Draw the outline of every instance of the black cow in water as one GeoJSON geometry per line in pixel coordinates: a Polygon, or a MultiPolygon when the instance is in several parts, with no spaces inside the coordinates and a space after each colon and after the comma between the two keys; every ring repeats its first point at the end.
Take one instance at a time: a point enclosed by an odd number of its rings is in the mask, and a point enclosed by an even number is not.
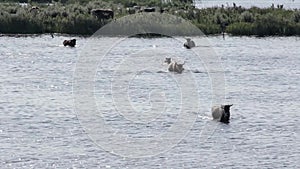
{"type": "Polygon", "coordinates": [[[113,19],[114,17],[114,12],[110,9],[92,9],[91,12],[92,15],[96,16],[99,20],[110,19],[110,18],[113,19]]]}
{"type": "Polygon", "coordinates": [[[73,40],[65,40],[63,41],[63,45],[66,46],[75,47],[76,43],[76,39],[71,39],[73,40]]]}

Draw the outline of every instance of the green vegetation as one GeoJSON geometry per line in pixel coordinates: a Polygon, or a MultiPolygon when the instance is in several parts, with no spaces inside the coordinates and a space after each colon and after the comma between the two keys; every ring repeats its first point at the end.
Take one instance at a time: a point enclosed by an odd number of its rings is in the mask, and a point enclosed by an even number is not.
{"type": "Polygon", "coordinates": [[[247,9],[239,7],[235,8],[213,8],[198,10],[196,14],[189,16],[182,16],[186,19],[191,18],[192,22],[196,25],[206,33],[222,33],[221,25],[226,25],[225,32],[234,35],[247,35],[268,36],[272,36],[276,35],[281,36],[300,35],[300,10],[289,10],[273,8],[266,8],[262,9],[254,7],[247,9]],[[207,27],[210,32],[206,31],[207,27]]]}
{"type": "Polygon", "coordinates": [[[0,3],[0,33],[5,34],[12,34],[19,33],[23,34],[44,33],[52,33],[85,34],[89,35],[93,33],[101,27],[113,19],[100,20],[91,14],[92,9],[102,8],[113,9],[115,18],[119,18],[130,14],[126,9],[134,6],[155,7],[159,10],[164,9],[164,12],[181,17],[188,20],[195,25],[206,34],[219,34],[223,31],[230,34],[235,35],[278,36],[300,35],[300,10],[289,10],[278,8],[258,8],[254,7],[247,9],[241,7],[221,8],[196,9],[193,5],[191,0],[180,0],[166,1],[169,3],[162,3],[161,0],[71,0],[4,0],[5,3],[0,3]],[[32,6],[37,6],[39,10],[32,10],[32,6]],[[18,2],[24,3],[28,3],[27,6],[18,2]]]}

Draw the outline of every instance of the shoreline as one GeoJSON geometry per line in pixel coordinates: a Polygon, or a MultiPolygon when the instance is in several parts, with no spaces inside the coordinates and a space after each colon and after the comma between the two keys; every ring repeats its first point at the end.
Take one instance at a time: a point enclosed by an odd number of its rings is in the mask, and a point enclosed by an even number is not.
{"type": "MultiPolygon", "coordinates": [[[[50,33],[32,34],[1,34],[0,32],[0,38],[3,37],[23,38],[32,37],[40,37],[47,36],[51,37],[51,35],[50,33]]],[[[300,35],[281,36],[277,35],[271,36],[266,36],[248,35],[237,35],[225,34],[225,40],[227,36],[228,37],[240,37],[259,38],[280,38],[291,37],[300,38],[300,35]]],[[[121,35],[119,36],[98,36],[101,37],[121,37],[126,38],[124,37],[131,38],[175,38],[186,38],[187,36],[172,36],[173,37],[165,36],[151,36],[147,35],[145,36],[137,35],[139,36],[125,36],[121,35]]],[[[93,37],[92,35],[88,35],[72,34],[58,33],[54,33],[54,38],[57,37],[70,37],[70,38],[74,37],[85,38],[89,38],[93,37]]],[[[208,34],[210,35],[196,36],[188,36],[188,37],[196,38],[203,37],[218,37],[222,38],[224,36],[221,34],[208,34]]]]}

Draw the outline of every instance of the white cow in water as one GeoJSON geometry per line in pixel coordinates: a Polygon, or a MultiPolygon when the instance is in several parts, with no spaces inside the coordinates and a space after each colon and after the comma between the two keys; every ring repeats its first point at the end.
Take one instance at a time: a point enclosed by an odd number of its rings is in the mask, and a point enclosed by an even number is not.
{"type": "Polygon", "coordinates": [[[171,58],[165,58],[165,61],[164,62],[168,64],[168,71],[172,72],[181,73],[182,73],[184,69],[183,66],[185,63],[185,61],[183,64],[179,64],[176,62],[171,60],[171,58]]]}
{"type": "Polygon", "coordinates": [[[184,47],[188,48],[186,49],[191,49],[191,48],[196,46],[194,41],[193,41],[189,38],[185,39],[188,41],[184,43],[184,47]]]}
{"type": "Polygon", "coordinates": [[[219,120],[221,122],[225,123],[229,123],[230,117],[230,107],[233,105],[222,105],[220,106],[213,106],[211,111],[212,111],[213,120],[214,119],[219,120]]]}

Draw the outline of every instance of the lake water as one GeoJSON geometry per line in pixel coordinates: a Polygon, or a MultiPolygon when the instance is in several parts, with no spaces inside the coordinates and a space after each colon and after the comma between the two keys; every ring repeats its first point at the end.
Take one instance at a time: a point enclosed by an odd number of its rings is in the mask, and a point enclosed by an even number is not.
{"type": "MultiPolygon", "coordinates": [[[[111,50],[97,64],[97,68],[92,73],[93,100],[83,97],[74,83],[87,77],[78,75],[85,70],[79,68],[87,56],[96,56],[102,43],[90,47],[86,45],[91,41],[95,44],[97,39],[77,37],[77,47],[71,48],[62,46],[62,41],[73,37],[43,35],[32,37],[0,37],[0,146],[0,168],[258,168],[300,168],[299,124],[300,96],[300,37],[269,37],[265,38],[245,37],[229,37],[211,36],[207,38],[193,37],[201,54],[183,48],[180,39],[166,38],[142,39],[133,38],[123,39],[112,46],[111,50]],[[216,63],[222,63],[225,81],[221,80],[219,86],[225,90],[223,103],[233,104],[231,111],[231,121],[228,125],[213,121],[209,113],[211,105],[214,101],[211,81],[214,72],[207,72],[207,70],[223,70],[212,66],[216,63]],[[169,73],[162,63],[166,56],[174,58],[180,62],[186,61],[184,74],[169,73]],[[91,112],[89,107],[83,107],[79,101],[90,103],[95,102],[98,111],[91,112]],[[111,129],[102,132],[97,119],[104,119],[105,125],[111,129]],[[152,142],[146,139],[156,137],[163,133],[171,133],[170,137],[163,137],[152,142]],[[176,131],[172,131],[172,126],[179,126],[176,131]],[[204,60],[215,56],[217,60],[204,60]],[[116,136],[124,139],[121,143],[116,136]],[[83,108],[87,113],[79,111],[83,108]]],[[[101,42],[118,40],[118,38],[102,38],[101,42]]],[[[111,47],[104,45],[106,50],[111,47]]]]}
{"type": "Polygon", "coordinates": [[[252,1],[248,0],[194,0],[195,4],[196,7],[201,8],[211,7],[216,6],[221,7],[222,5],[222,4],[226,7],[232,7],[234,2],[238,6],[240,6],[248,8],[253,6],[260,7],[264,8],[269,7],[273,4],[274,4],[276,8],[277,4],[282,5],[284,5],[284,8],[289,9],[299,9],[300,7],[300,1],[298,0],[250,0],[252,1]]]}

